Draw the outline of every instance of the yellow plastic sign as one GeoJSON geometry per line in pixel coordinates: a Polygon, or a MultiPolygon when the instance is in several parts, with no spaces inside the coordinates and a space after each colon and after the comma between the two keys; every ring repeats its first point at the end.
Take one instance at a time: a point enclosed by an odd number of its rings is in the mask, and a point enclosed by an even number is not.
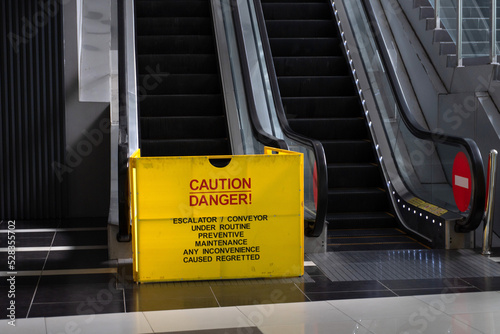
{"type": "Polygon", "coordinates": [[[131,157],[129,166],[134,280],[140,282],[300,276],[303,275],[304,240],[303,231],[303,155],[295,152],[266,148],[265,155],[226,156],[207,157],[203,156],[187,157],[140,157],[139,151],[131,157]],[[230,159],[226,167],[217,167],[210,162],[214,159],[230,159]]]}

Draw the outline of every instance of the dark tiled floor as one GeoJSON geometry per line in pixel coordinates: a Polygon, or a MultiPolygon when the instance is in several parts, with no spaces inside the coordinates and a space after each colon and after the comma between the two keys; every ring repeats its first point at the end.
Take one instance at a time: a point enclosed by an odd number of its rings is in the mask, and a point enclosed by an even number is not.
{"type": "MultiPolygon", "coordinates": [[[[49,251],[36,251],[32,252],[16,252],[15,257],[15,269],[18,271],[28,271],[41,270],[43,267],[47,257],[49,251]]],[[[8,266],[8,253],[4,252],[0,252],[0,271],[9,271],[8,266]]]]}
{"type": "MultiPolygon", "coordinates": [[[[48,247],[51,245],[54,238],[55,232],[39,232],[35,234],[29,233],[17,233],[15,241],[16,243],[16,247],[48,247]]],[[[4,248],[8,246],[8,241],[6,237],[2,237],[4,238],[0,238],[0,248],[4,248]]]]}
{"type": "MultiPolygon", "coordinates": [[[[500,291],[500,275],[493,275],[495,263],[482,263],[486,260],[473,252],[462,252],[453,257],[442,251],[411,251],[378,253],[366,252],[337,253],[334,262],[320,261],[326,254],[314,262],[319,266],[306,266],[303,278],[181,282],[137,284],[132,281],[131,262],[117,267],[115,261],[107,261],[107,249],[79,249],[75,250],[28,251],[16,253],[16,270],[43,270],[43,276],[16,276],[16,301],[18,318],[29,317],[76,315],[125,312],[166,310],[261,304],[318,301],[322,300],[400,296],[481,291],[500,291]],[[396,263],[407,269],[412,266],[419,270],[435,270],[437,274],[448,272],[444,269],[451,264],[458,268],[465,258],[471,266],[477,265],[472,272],[479,277],[464,276],[460,278],[425,278],[421,272],[405,279],[378,279],[367,274],[367,268],[397,268],[396,263]],[[366,279],[339,281],[329,277],[343,260],[344,270],[360,270],[365,272],[366,279]],[[117,273],[109,274],[86,274],[50,275],[52,270],[87,268],[98,269],[110,268],[117,273]],[[427,267],[431,262],[432,268],[427,267]]],[[[28,234],[18,233],[20,243],[26,242],[29,246],[40,245],[44,239],[54,239],[53,246],[93,246],[106,244],[106,231],[101,229],[93,231],[72,231],[62,230],[58,230],[47,234],[38,232],[30,240],[28,234]]],[[[0,295],[7,296],[9,287],[6,277],[0,277],[0,295]]],[[[6,271],[7,253],[0,253],[0,271],[6,271]]],[[[0,308],[7,308],[7,298],[0,298],[0,308]]],[[[310,260],[315,256],[306,256],[306,260],[310,260]]],[[[392,237],[398,238],[397,230],[392,237]]],[[[93,227],[102,227],[100,222],[93,227]]],[[[72,227],[82,227],[78,223],[72,227]]],[[[7,316],[2,313],[0,319],[7,316]]]]}
{"type": "Polygon", "coordinates": [[[52,251],[50,252],[44,268],[46,270],[70,269],[93,268],[106,268],[114,265],[114,261],[108,261],[108,249],[85,249],[83,250],[78,250],[52,251]]]}
{"type": "MultiPolygon", "coordinates": [[[[324,275],[320,268],[312,266],[304,267],[309,279],[300,281],[280,279],[191,282],[172,282],[140,284],[133,283],[130,278],[130,264],[118,269],[118,274],[103,274],[27,277],[16,277],[16,300],[19,318],[28,317],[76,315],[124,312],[165,310],[227,306],[314,301],[341,299],[385,297],[481,291],[500,291],[500,277],[446,278],[434,279],[377,280],[334,282],[324,275]]],[[[0,288],[3,295],[7,293],[7,286],[6,278],[2,278],[0,288]]],[[[0,303],[0,307],[6,307],[4,298],[0,303]]]]}

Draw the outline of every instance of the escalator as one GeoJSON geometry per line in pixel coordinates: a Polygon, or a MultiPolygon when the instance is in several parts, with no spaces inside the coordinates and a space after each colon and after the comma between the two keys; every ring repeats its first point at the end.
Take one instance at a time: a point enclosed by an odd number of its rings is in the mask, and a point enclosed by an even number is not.
{"type": "Polygon", "coordinates": [[[141,156],[181,156],[204,155],[231,155],[231,150],[225,109],[221,85],[210,4],[208,0],[137,0],[135,9],[138,99],[140,130],[141,156]]]}
{"type": "Polygon", "coordinates": [[[283,107],[287,117],[288,124],[295,132],[320,141],[324,148],[328,166],[328,195],[329,249],[357,249],[353,245],[377,244],[386,247],[423,248],[420,244],[406,238],[405,234],[398,230],[398,222],[391,210],[391,206],[358,93],[343,50],[342,41],[329,2],[325,0],[306,1],[262,0],[261,4],[283,107]]]}

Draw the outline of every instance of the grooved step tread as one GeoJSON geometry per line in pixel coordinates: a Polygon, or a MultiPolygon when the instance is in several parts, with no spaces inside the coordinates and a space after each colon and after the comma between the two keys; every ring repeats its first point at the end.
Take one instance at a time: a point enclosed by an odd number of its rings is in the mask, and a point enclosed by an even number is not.
{"type": "Polygon", "coordinates": [[[217,57],[213,54],[143,54],[137,56],[137,65],[139,74],[167,74],[217,74],[217,57]]]}
{"type": "Polygon", "coordinates": [[[140,103],[141,107],[141,117],[183,116],[207,116],[224,115],[224,110],[222,96],[221,94],[180,94],[178,95],[153,95],[149,96],[140,103]]]}
{"type": "Polygon", "coordinates": [[[138,95],[140,116],[141,154],[145,156],[227,155],[231,153],[218,66],[210,1],[204,0],[136,0],[136,42],[138,95]]]}
{"type": "Polygon", "coordinates": [[[308,137],[320,140],[323,145],[328,165],[328,218],[331,227],[357,227],[365,225],[373,227],[395,227],[396,219],[385,212],[391,210],[385,186],[375,153],[359,96],[345,56],[337,25],[332,12],[330,2],[326,0],[311,1],[275,0],[273,1],[261,1],[282,102],[290,127],[296,132],[308,137]]]}

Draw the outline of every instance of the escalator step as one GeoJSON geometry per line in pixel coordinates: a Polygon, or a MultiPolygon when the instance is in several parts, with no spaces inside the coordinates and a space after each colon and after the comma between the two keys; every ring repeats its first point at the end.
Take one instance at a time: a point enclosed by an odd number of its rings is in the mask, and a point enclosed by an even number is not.
{"type": "Polygon", "coordinates": [[[370,227],[375,228],[396,226],[397,220],[387,212],[391,210],[385,185],[370,135],[360,98],[348,63],[329,0],[308,1],[304,0],[261,0],[272,54],[282,102],[290,126],[296,133],[322,141],[328,165],[328,213],[329,229],[370,227]]]}
{"type": "Polygon", "coordinates": [[[141,111],[141,117],[186,116],[217,116],[224,115],[224,109],[222,96],[220,94],[202,95],[156,95],[146,96],[140,103],[141,111]]]}
{"type": "Polygon", "coordinates": [[[319,38],[323,37],[326,38],[338,37],[336,33],[334,22],[331,20],[301,20],[299,25],[296,20],[275,20],[266,22],[266,29],[270,38],[278,38],[282,37],[289,38],[302,38],[306,37],[319,38]]]}
{"type": "Polygon", "coordinates": [[[141,117],[141,137],[145,139],[211,139],[225,137],[225,132],[226,126],[224,116],[217,117],[211,116],[196,116],[184,117],[141,117]]]}
{"type": "Polygon", "coordinates": [[[351,76],[331,76],[329,77],[279,77],[278,82],[282,98],[283,97],[296,97],[333,96],[355,96],[356,92],[351,76]]]}
{"type": "Polygon", "coordinates": [[[212,30],[211,21],[209,18],[201,17],[147,17],[137,18],[137,27],[136,32],[137,36],[160,35],[211,35],[212,30]]]}
{"type": "Polygon", "coordinates": [[[390,209],[388,204],[386,191],[380,188],[366,188],[336,188],[328,190],[328,212],[331,213],[354,212],[368,212],[387,211],[390,209]]]}
{"type": "Polygon", "coordinates": [[[269,40],[273,56],[278,57],[284,56],[289,57],[314,56],[342,56],[343,52],[340,46],[340,38],[317,38],[313,39],[307,38],[270,38],[269,40]]]}
{"type": "Polygon", "coordinates": [[[271,20],[287,20],[320,19],[331,19],[331,15],[328,9],[328,4],[323,2],[324,3],[298,3],[294,4],[293,10],[290,10],[290,5],[281,3],[263,3],[262,8],[266,19],[271,20]]]}
{"type": "Polygon", "coordinates": [[[370,163],[376,161],[375,154],[372,147],[373,143],[368,140],[351,140],[338,140],[322,141],[328,163],[370,163]]]}
{"type": "Polygon", "coordinates": [[[138,75],[138,81],[144,83],[144,82],[149,83],[144,86],[147,95],[192,94],[217,94],[220,92],[219,77],[215,74],[160,74],[148,75],[138,75]]]}
{"type": "Polygon", "coordinates": [[[141,139],[141,156],[188,156],[211,155],[225,155],[230,154],[229,148],[229,143],[227,139],[199,139],[177,140],[153,140],[141,139]]]}
{"type": "Polygon", "coordinates": [[[293,130],[306,136],[320,140],[353,139],[362,139],[369,138],[364,118],[340,118],[336,119],[332,118],[320,118],[316,119],[292,119],[288,121],[293,130]]]}
{"type": "Polygon", "coordinates": [[[140,117],[141,151],[142,156],[231,155],[230,143],[228,138],[227,123],[219,73],[210,1],[206,0],[136,0],[136,40],[138,97],[140,117]]]}
{"type": "Polygon", "coordinates": [[[147,55],[139,55],[137,58],[138,73],[141,74],[161,73],[180,74],[205,74],[210,73],[214,74],[218,73],[217,62],[217,57],[213,54],[151,54],[147,55]]]}
{"type": "Polygon", "coordinates": [[[365,187],[384,187],[383,182],[378,165],[373,163],[363,164],[354,164],[343,163],[339,164],[328,164],[328,184],[329,188],[365,187]]]}
{"type": "Polygon", "coordinates": [[[160,0],[141,0],[136,2],[136,16],[139,17],[210,17],[210,12],[209,1],[203,0],[173,0],[168,1],[160,0]]]}
{"type": "Polygon", "coordinates": [[[394,227],[396,223],[395,217],[391,214],[387,212],[353,212],[351,213],[329,213],[327,216],[327,220],[331,226],[335,226],[336,229],[342,229],[377,228],[387,228],[394,227]]]}
{"type": "Polygon", "coordinates": [[[261,0],[262,3],[306,3],[304,2],[311,3],[324,3],[324,1],[320,0],[261,0]]]}
{"type": "Polygon", "coordinates": [[[336,57],[274,57],[274,65],[277,76],[336,76],[349,75],[349,71],[346,66],[343,66],[345,62],[343,57],[338,56],[336,57]]]}
{"type": "Polygon", "coordinates": [[[137,36],[136,45],[139,55],[144,54],[202,54],[215,53],[214,40],[212,36],[206,36],[190,35],[186,36],[182,35],[175,35],[173,36],[165,35],[159,36],[137,36]]]}
{"type": "Polygon", "coordinates": [[[322,96],[324,97],[288,97],[282,98],[283,106],[287,115],[288,119],[303,118],[323,118],[332,117],[336,118],[345,117],[363,117],[359,97],[355,96],[346,97],[342,96],[338,97],[322,96]]]}

